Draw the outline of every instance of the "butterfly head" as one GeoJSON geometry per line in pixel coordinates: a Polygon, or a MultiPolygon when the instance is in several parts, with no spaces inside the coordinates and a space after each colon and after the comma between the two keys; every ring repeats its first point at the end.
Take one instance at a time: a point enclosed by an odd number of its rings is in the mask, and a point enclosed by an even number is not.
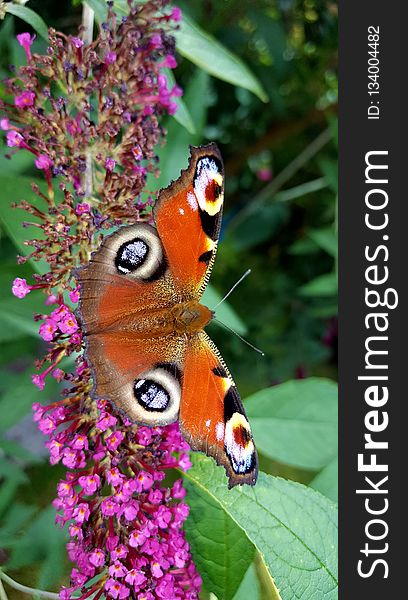
{"type": "Polygon", "coordinates": [[[171,311],[174,322],[174,328],[177,333],[193,333],[202,330],[214,317],[214,312],[207,308],[207,307],[200,304],[195,300],[192,300],[187,302],[181,303],[174,306],[171,311]]]}

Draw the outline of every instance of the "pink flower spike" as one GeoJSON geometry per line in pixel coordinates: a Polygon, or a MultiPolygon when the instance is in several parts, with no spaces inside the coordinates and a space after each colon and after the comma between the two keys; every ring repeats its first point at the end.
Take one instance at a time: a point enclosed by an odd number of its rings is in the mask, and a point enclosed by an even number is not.
{"type": "Polygon", "coordinates": [[[9,130],[11,126],[7,118],[4,118],[0,119],[0,129],[1,129],[5,131],[9,130]]]}
{"type": "Polygon", "coordinates": [[[23,145],[24,139],[22,135],[16,131],[14,130],[10,130],[12,131],[8,131],[6,138],[7,146],[10,147],[20,147],[23,145]]]}
{"type": "Polygon", "coordinates": [[[53,166],[53,162],[48,156],[44,154],[40,154],[36,160],[35,161],[36,168],[47,171],[48,170],[53,166]]]}
{"type": "Polygon", "coordinates": [[[13,295],[21,299],[25,297],[30,292],[32,288],[27,283],[25,279],[21,278],[15,278],[12,285],[12,291],[13,295]]]}
{"type": "Polygon", "coordinates": [[[24,48],[27,58],[28,62],[32,57],[30,48],[36,36],[34,35],[32,36],[28,33],[26,32],[21,34],[17,35],[17,39],[20,45],[24,48]]]}
{"type": "Polygon", "coordinates": [[[16,96],[14,100],[15,104],[18,108],[23,109],[27,107],[33,106],[35,98],[35,93],[27,90],[23,91],[20,95],[16,96]]]}
{"type": "Polygon", "coordinates": [[[172,11],[170,16],[173,21],[178,22],[182,19],[182,12],[180,8],[178,7],[173,7],[172,11]]]}

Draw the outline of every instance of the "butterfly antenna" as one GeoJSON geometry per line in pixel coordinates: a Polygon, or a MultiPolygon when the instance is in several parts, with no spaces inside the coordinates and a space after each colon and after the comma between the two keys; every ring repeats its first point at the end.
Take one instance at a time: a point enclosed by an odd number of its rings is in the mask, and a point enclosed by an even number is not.
{"type": "Polygon", "coordinates": [[[243,342],[254,350],[258,353],[263,356],[265,356],[265,353],[261,350],[253,345],[248,341],[245,339],[233,329],[221,321],[214,317],[212,320],[216,322],[234,334],[243,342]]]}
{"type": "Polygon", "coordinates": [[[248,269],[232,287],[228,292],[216,305],[212,310],[215,311],[216,308],[227,299],[230,295],[241,282],[251,273],[251,269],[248,269]]]}

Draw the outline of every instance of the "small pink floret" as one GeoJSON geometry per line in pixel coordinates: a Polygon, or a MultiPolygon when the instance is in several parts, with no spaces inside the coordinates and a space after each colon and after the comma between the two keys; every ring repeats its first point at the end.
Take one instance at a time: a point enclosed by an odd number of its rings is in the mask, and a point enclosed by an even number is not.
{"type": "Polygon", "coordinates": [[[54,334],[57,329],[57,323],[52,319],[49,318],[40,326],[39,331],[40,336],[46,341],[52,341],[54,337],[54,334]]]}
{"type": "Polygon", "coordinates": [[[12,131],[8,131],[6,138],[7,146],[10,147],[20,147],[24,141],[24,139],[22,135],[16,131],[14,130],[10,130],[12,131]]]}
{"type": "Polygon", "coordinates": [[[272,171],[269,167],[265,167],[260,169],[259,169],[256,174],[258,179],[265,182],[271,180],[272,178],[272,171]]]}
{"type": "Polygon", "coordinates": [[[80,48],[84,45],[84,41],[77,37],[72,37],[71,40],[75,48],[79,49],[80,48]]]}
{"type": "Polygon", "coordinates": [[[181,20],[182,16],[182,12],[180,8],[178,7],[174,7],[171,14],[171,19],[176,22],[178,22],[181,20]]]}
{"type": "Polygon", "coordinates": [[[30,292],[32,288],[28,285],[25,279],[21,278],[15,278],[12,285],[12,291],[13,295],[21,299],[25,297],[30,292]]]}
{"type": "Polygon", "coordinates": [[[107,171],[112,172],[114,169],[116,165],[116,161],[113,159],[109,157],[105,159],[105,168],[107,171]]]}
{"type": "Polygon", "coordinates": [[[105,57],[105,63],[107,64],[111,64],[115,62],[117,58],[117,54],[114,52],[111,51],[107,53],[105,57]]]}
{"type": "Polygon", "coordinates": [[[32,59],[31,58],[31,52],[30,48],[36,36],[34,35],[31,36],[29,33],[25,32],[18,35],[17,34],[17,39],[19,43],[24,49],[28,60],[32,59]]]}
{"type": "Polygon", "coordinates": [[[78,203],[75,208],[75,212],[78,216],[83,214],[90,213],[91,209],[90,205],[87,203],[78,203]]]}
{"type": "Polygon", "coordinates": [[[48,156],[44,154],[40,154],[35,160],[35,164],[38,169],[44,170],[48,170],[53,166],[53,162],[48,156]]]}
{"type": "Polygon", "coordinates": [[[162,67],[166,67],[172,69],[176,68],[177,66],[177,62],[174,56],[169,54],[169,55],[166,56],[162,64],[161,65],[162,67]]]}
{"type": "Polygon", "coordinates": [[[43,390],[45,386],[44,376],[38,374],[34,374],[33,376],[32,374],[32,383],[37,386],[40,390],[43,390]]]}
{"type": "Polygon", "coordinates": [[[24,91],[19,95],[15,97],[15,105],[19,108],[24,108],[28,107],[33,106],[35,98],[35,93],[31,91],[25,90],[27,91],[24,91]]]}
{"type": "Polygon", "coordinates": [[[77,288],[69,293],[69,297],[71,301],[71,302],[76,303],[79,301],[80,296],[79,292],[79,288],[77,286],[77,288]]]}
{"type": "Polygon", "coordinates": [[[61,320],[59,323],[59,329],[64,333],[70,334],[75,333],[78,329],[78,325],[76,320],[74,316],[70,313],[65,316],[61,320]]]}

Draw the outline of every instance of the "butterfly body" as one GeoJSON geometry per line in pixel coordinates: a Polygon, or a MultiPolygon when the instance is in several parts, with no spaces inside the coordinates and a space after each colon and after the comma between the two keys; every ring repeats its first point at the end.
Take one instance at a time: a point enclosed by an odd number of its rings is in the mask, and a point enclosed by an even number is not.
{"type": "Polygon", "coordinates": [[[81,288],[80,318],[86,341],[86,356],[92,369],[94,382],[94,396],[106,398],[136,423],[152,426],[162,426],[179,420],[182,433],[193,449],[204,451],[226,468],[230,486],[243,483],[254,484],[257,476],[257,456],[249,425],[234,382],[219,352],[203,329],[214,316],[214,312],[200,303],[215,256],[221,220],[223,197],[223,171],[221,158],[215,144],[193,149],[189,166],[178,179],[160,193],[154,209],[155,227],[142,222],[122,228],[105,238],[100,248],[93,254],[90,264],[76,272],[81,288]]]}

